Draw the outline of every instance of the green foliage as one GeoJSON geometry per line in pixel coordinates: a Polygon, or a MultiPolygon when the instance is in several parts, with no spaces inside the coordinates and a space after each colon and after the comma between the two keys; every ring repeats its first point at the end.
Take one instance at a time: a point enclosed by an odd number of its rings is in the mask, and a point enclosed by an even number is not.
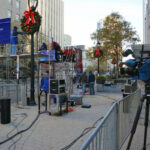
{"type": "Polygon", "coordinates": [[[93,66],[87,66],[87,67],[86,71],[89,72],[90,71],[94,71],[95,70],[93,66]]]}
{"type": "Polygon", "coordinates": [[[101,80],[102,81],[106,81],[107,77],[102,75],[97,75],[96,77],[96,81],[101,80]]]}
{"type": "MultiPolygon", "coordinates": [[[[92,36],[92,40],[100,40],[102,44],[103,54],[103,58],[104,56],[105,60],[116,58],[117,62],[117,68],[116,70],[119,70],[118,67],[119,60],[120,62],[122,58],[122,48],[123,44],[127,43],[131,43],[132,44],[138,41],[139,41],[139,37],[137,36],[136,32],[129,22],[128,22],[119,14],[115,12],[113,12],[104,19],[103,26],[100,31],[96,31],[96,33],[93,33],[92,36]]],[[[117,77],[118,75],[118,71],[117,72],[117,77]]]]}

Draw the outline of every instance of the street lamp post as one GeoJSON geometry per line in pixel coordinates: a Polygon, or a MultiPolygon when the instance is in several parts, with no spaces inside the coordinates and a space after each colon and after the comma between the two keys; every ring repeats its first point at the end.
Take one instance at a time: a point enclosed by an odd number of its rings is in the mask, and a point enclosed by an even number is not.
{"type": "MultiPolygon", "coordinates": [[[[30,101],[29,105],[36,105],[35,101],[34,92],[35,92],[34,85],[34,33],[32,33],[31,36],[31,81],[30,96],[30,101]]],[[[37,8],[38,4],[38,0],[28,0],[28,4],[29,8],[31,7],[35,10],[37,8]]]]}
{"type": "MultiPolygon", "coordinates": [[[[100,74],[100,57],[99,55],[97,59],[98,61],[98,74],[100,74]]],[[[100,43],[97,38],[97,48],[101,47],[100,46],[100,43]]]]}
{"type": "MultiPolygon", "coordinates": [[[[99,21],[97,24],[97,45],[96,43],[98,49],[100,46],[100,42],[98,38],[98,32],[99,32],[101,27],[101,23],[99,21]]],[[[98,74],[100,74],[100,57],[98,57],[98,74]]]]}

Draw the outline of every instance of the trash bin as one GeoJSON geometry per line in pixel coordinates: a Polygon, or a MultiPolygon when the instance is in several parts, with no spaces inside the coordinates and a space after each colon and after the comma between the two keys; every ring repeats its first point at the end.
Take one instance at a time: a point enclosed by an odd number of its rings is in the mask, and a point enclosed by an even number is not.
{"type": "Polygon", "coordinates": [[[1,124],[5,124],[10,123],[11,119],[11,115],[10,102],[12,100],[8,99],[0,99],[0,120],[1,124]]]}

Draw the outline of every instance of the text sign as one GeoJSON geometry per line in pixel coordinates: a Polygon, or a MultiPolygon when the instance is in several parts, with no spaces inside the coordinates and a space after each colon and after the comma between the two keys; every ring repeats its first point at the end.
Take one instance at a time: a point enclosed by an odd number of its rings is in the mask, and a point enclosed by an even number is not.
{"type": "Polygon", "coordinates": [[[10,18],[6,18],[4,19],[0,19],[0,44],[6,44],[10,43],[10,38],[11,24],[11,19],[10,18]]]}

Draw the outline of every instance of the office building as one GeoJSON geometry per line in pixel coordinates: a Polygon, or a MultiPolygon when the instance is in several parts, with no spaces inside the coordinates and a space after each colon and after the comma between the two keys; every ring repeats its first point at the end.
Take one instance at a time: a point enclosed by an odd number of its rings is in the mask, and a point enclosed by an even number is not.
{"type": "Polygon", "coordinates": [[[23,15],[24,11],[27,7],[27,1],[25,0],[1,0],[0,3],[1,8],[0,11],[0,19],[7,18],[11,18],[12,21],[17,20],[15,21],[19,21],[19,20],[23,15]]]}
{"type": "MultiPolygon", "coordinates": [[[[64,39],[64,4],[63,0],[38,0],[38,5],[37,9],[42,17],[42,23],[40,29],[40,34],[43,39],[40,38],[40,44],[44,41],[51,41],[52,39],[57,42],[63,47],[64,39]]],[[[24,11],[28,9],[28,7],[27,0],[1,0],[0,3],[1,7],[2,6],[0,10],[0,19],[7,18],[11,18],[12,22],[15,21],[20,21],[20,20],[24,14],[24,11]]]]}
{"type": "Polygon", "coordinates": [[[64,47],[71,46],[72,44],[72,39],[70,35],[66,34],[64,36],[64,47]]]}
{"type": "Polygon", "coordinates": [[[143,38],[144,44],[150,44],[150,0],[143,0],[143,38]]]}
{"type": "Polygon", "coordinates": [[[64,1],[62,0],[40,0],[38,3],[38,8],[37,8],[42,17],[42,24],[40,29],[40,33],[42,33],[43,41],[39,41],[42,42],[46,40],[50,41],[52,40],[58,42],[62,48],[64,45],[64,1]]]}

